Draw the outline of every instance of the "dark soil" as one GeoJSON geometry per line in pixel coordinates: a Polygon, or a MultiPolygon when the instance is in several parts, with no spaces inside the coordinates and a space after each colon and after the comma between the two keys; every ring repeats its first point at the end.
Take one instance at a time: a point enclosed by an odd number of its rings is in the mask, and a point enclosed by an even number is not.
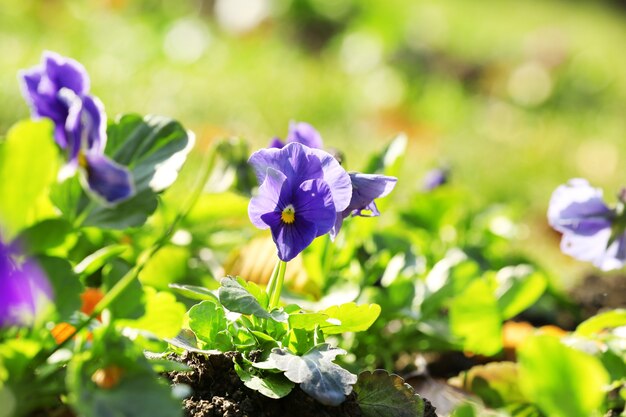
{"type": "Polygon", "coordinates": [[[233,367],[233,358],[235,354],[215,355],[206,356],[201,354],[185,352],[182,356],[172,358],[187,365],[193,370],[189,372],[169,372],[168,377],[174,383],[188,384],[192,389],[193,395],[183,401],[185,415],[193,417],[271,417],[292,416],[296,414],[300,417],[362,417],[361,411],[353,394],[337,408],[320,404],[297,387],[287,396],[278,400],[268,398],[257,392],[246,387],[240,380],[233,367]]]}
{"type": "MultiPolygon", "coordinates": [[[[188,372],[171,372],[166,375],[174,384],[185,384],[191,387],[193,394],[182,402],[186,416],[197,417],[289,417],[296,415],[300,417],[362,417],[362,412],[356,400],[356,396],[353,392],[341,406],[334,407],[321,404],[305,393],[297,386],[286,397],[279,399],[272,399],[246,387],[241,381],[234,370],[233,363],[236,353],[229,353],[222,355],[206,355],[186,352],[179,356],[172,355],[171,359],[184,363],[192,369],[188,372]]],[[[437,417],[435,410],[429,402],[425,400],[426,407],[424,417],[437,417]]]]}
{"type": "Polygon", "coordinates": [[[588,276],[577,286],[571,291],[571,296],[576,304],[580,305],[581,311],[582,319],[588,318],[606,309],[623,308],[626,304],[626,275],[621,274],[613,275],[597,275],[593,274],[588,276]]]}

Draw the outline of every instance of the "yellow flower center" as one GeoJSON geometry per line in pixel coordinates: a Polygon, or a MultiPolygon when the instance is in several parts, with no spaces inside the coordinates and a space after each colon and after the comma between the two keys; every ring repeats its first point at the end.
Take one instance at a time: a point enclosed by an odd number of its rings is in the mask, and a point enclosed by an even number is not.
{"type": "Polygon", "coordinates": [[[81,150],[78,155],[78,162],[79,166],[86,169],[87,167],[87,160],[83,152],[81,150]]]}
{"type": "Polygon", "coordinates": [[[284,208],[281,214],[281,219],[283,223],[288,224],[292,224],[295,220],[295,210],[293,206],[294,205],[289,204],[288,206],[284,208]]]}

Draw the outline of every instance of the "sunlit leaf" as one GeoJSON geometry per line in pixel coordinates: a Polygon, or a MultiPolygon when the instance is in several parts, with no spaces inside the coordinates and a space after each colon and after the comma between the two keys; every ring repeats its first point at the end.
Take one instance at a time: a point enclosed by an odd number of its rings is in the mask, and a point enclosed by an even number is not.
{"type": "Polygon", "coordinates": [[[354,386],[354,390],[357,395],[357,401],[364,417],[424,417],[424,411],[425,407],[424,402],[415,392],[413,388],[400,377],[394,374],[390,374],[383,370],[377,370],[373,372],[365,371],[359,374],[358,380],[354,386]]]}
{"type": "Polygon", "coordinates": [[[381,309],[379,305],[375,304],[356,305],[353,302],[331,307],[319,312],[329,317],[320,324],[320,327],[325,334],[337,334],[347,332],[357,332],[367,330],[380,315],[381,309]]]}
{"type": "Polygon", "coordinates": [[[299,384],[302,390],[323,404],[336,406],[342,403],[348,394],[352,393],[352,386],[357,380],[356,376],[332,362],[336,356],[346,354],[344,350],[331,347],[327,344],[321,344],[314,347],[302,356],[295,355],[283,349],[273,349],[269,359],[277,368],[285,372],[285,376],[290,380],[299,384]]]}
{"type": "Polygon", "coordinates": [[[502,269],[496,274],[496,278],[498,285],[496,292],[498,299],[498,303],[503,319],[508,319],[515,316],[529,307],[536,302],[543,293],[547,285],[547,279],[542,273],[534,271],[530,266],[524,265],[520,265],[515,267],[507,267],[502,269]]]}
{"type": "Polygon", "coordinates": [[[183,320],[186,310],[184,304],[177,302],[173,294],[165,292],[158,292],[151,288],[145,288],[146,312],[144,316],[137,320],[120,320],[120,322],[131,328],[148,331],[161,338],[168,338],[176,336],[182,327],[183,320]]]}
{"type": "Polygon", "coordinates": [[[0,217],[2,224],[4,239],[10,239],[20,230],[37,220],[37,214],[38,200],[44,197],[49,186],[54,182],[58,168],[58,153],[52,134],[52,125],[47,121],[26,121],[16,124],[8,133],[6,139],[0,141],[0,217]]]}
{"type": "Polygon", "coordinates": [[[267,373],[267,375],[259,376],[247,371],[237,363],[235,363],[234,368],[237,374],[246,386],[249,388],[259,392],[267,397],[275,399],[282,398],[289,394],[295,385],[294,383],[281,374],[267,373]]]}
{"type": "Polygon", "coordinates": [[[91,275],[101,268],[111,260],[123,253],[128,247],[121,245],[111,245],[100,249],[83,259],[74,269],[75,273],[87,276],[91,275]]]}
{"type": "Polygon", "coordinates": [[[174,181],[190,150],[194,143],[194,138],[178,122],[166,117],[152,115],[143,117],[137,115],[129,114],[120,117],[116,123],[110,124],[107,130],[108,139],[106,153],[123,165],[128,166],[132,173],[137,192],[141,193],[148,189],[157,192],[161,191],[169,187],[174,181]]]}
{"type": "MultiPolygon", "coordinates": [[[[219,291],[219,299],[223,306],[229,310],[248,315],[253,315],[262,318],[271,318],[270,314],[263,308],[260,302],[266,299],[258,300],[249,290],[246,282],[242,280],[229,277],[222,279],[219,291]]],[[[257,291],[257,296],[262,297],[257,291]]]]}
{"type": "Polygon", "coordinates": [[[485,280],[480,279],[474,281],[460,294],[451,301],[449,313],[451,333],[463,339],[463,349],[476,353],[491,355],[498,353],[502,348],[501,316],[495,296],[491,287],[485,280]]]}
{"type": "Polygon", "coordinates": [[[555,337],[544,335],[531,337],[518,351],[518,355],[520,367],[520,385],[525,396],[538,405],[545,414],[556,417],[588,417],[598,410],[605,396],[604,388],[609,382],[609,377],[600,360],[592,356],[564,345],[555,337]]]}
{"type": "Polygon", "coordinates": [[[527,401],[521,392],[519,387],[518,376],[518,367],[516,363],[510,362],[495,362],[485,365],[481,365],[475,366],[449,381],[451,385],[460,388],[477,395],[484,401],[487,406],[494,408],[500,407],[514,403],[522,403],[527,401]]]}
{"type": "Polygon", "coordinates": [[[191,285],[179,284],[169,284],[169,288],[178,293],[190,299],[202,301],[207,300],[211,300],[215,302],[219,301],[218,297],[213,291],[203,287],[191,285]]]}
{"type": "Polygon", "coordinates": [[[186,276],[188,267],[187,265],[190,255],[188,250],[179,246],[169,245],[162,248],[148,260],[144,268],[139,275],[139,279],[144,285],[148,285],[161,290],[166,290],[170,284],[180,281],[186,276]]]}
{"type": "Polygon", "coordinates": [[[583,336],[589,336],[604,330],[624,326],[626,326],[626,309],[617,309],[598,314],[586,320],[576,328],[576,334],[583,336]]]}
{"type": "Polygon", "coordinates": [[[199,339],[206,343],[209,349],[217,348],[216,343],[219,333],[227,328],[227,322],[225,313],[222,307],[211,301],[204,301],[193,306],[189,311],[189,326],[196,336],[199,339]]]}

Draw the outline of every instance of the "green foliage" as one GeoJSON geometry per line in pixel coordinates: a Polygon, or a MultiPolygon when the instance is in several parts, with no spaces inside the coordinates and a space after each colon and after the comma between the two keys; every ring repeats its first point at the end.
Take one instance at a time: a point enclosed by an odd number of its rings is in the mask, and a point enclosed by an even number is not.
{"type": "Polygon", "coordinates": [[[174,337],[181,329],[185,312],[185,306],[181,303],[177,302],[175,298],[171,293],[163,292],[158,292],[151,288],[145,288],[145,314],[138,319],[132,320],[120,320],[120,323],[131,328],[148,331],[161,338],[165,338],[174,337]]]}
{"type": "Polygon", "coordinates": [[[405,383],[403,379],[397,375],[389,373],[383,370],[377,370],[373,372],[366,371],[359,374],[357,382],[354,387],[354,390],[357,395],[357,400],[364,417],[424,417],[424,401],[415,392],[409,384],[405,383]]]}
{"type": "Polygon", "coordinates": [[[541,410],[548,415],[558,417],[588,417],[600,408],[605,396],[605,388],[609,382],[609,375],[597,358],[585,353],[563,345],[558,339],[550,336],[535,336],[528,340],[519,351],[520,371],[520,385],[525,396],[538,405],[541,410]]]}
{"type": "Polygon", "coordinates": [[[54,180],[58,166],[56,146],[51,139],[52,129],[51,123],[44,121],[37,122],[26,121],[15,125],[8,133],[6,138],[0,141],[0,217],[5,238],[12,238],[23,228],[32,224],[39,219],[42,212],[47,214],[46,206],[41,203],[45,197],[45,193],[54,180]]]}
{"type": "Polygon", "coordinates": [[[473,352],[489,355],[494,355],[502,349],[501,324],[502,320],[499,315],[497,301],[488,283],[481,280],[476,280],[469,285],[450,302],[450,325],[451,333],[463,340],[463,346],[473,352]]]}
{"type": "Polygon", "coordinates": [[[270,398],[278,399],[283,397],[290,393],[295,384],[284,375],[282,374],[273,374],[269,373],[261,378],[253,373],[252,369],[246,371],[243,367],[236,363],[234,363],[235,371],[247,387],[256,391],[270,398]]]}
{"type": "Polygon", "coordinates": [[[626,326],[626,309],[616,309],[599,314],[592,317],[580,324],[576,329],[576,334],[583,336],[589,336],[607,329],[618,328],[616,327],[626,326]]]}
{"type": "Polygon", "coordinates": [[[180,400],[172,396],[172,390],[165,381],[158,380],[140,348],[110,329],[105,328],[94,332],[94,349],[85,349],[73,357],[68,367],[67,385],[70,391],[70,402],[83,416],[98,417],[108,415],[159,416],[168,417],[181,415],[180,400]]]}
{"type": "MultiPolygon", "coordinates": [[[[339,405],[352,390],[352,386],[357,382],[357,377],[339,366],[333,363],[335,357],[346,353],[343,349],[331,348],[329,344],[324,343],[315,346],[303,355],[298,356],[284,349],[273,349],[267,361],[262,363],[263,367],[280,369],[289,380],[300,385],[301,389],[321,403],[334,406],[339,405]]],[[[252,364],[258,366],[260,364],[252,364]]]]}

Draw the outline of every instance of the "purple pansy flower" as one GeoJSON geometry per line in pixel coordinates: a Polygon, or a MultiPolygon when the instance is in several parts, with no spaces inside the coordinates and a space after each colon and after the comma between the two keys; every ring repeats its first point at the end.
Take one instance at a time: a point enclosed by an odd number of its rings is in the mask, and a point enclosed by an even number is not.
{"type": "Polygon", "coordinates": [[[257,195],[251,199],[248,209],[249,217],[254,225],[262,229],[270,229],[278,250],[278,257],[285,262],[291,260],[303,250],[317,237],[329,232],[333,226],[338,215],[349,206],[352,193],[352,187],[349,175],[331,155],[318,149],[312,149],[295,141],[281,149],[273,148],[262,149],[254,153],[249,160],[261,185],[257,195]]]}
{"type": "Polygon", "coordinates": [[[337,235],[342,225],[343,220],[349,216],[371,217],[381,215],[374,200],[380,198],[387,196],[393,189],[397,182],[397,178],[389,176],[374,174],[367,174],[351,172],[350,177],[353,191],[350,203],[337,217],[333,228],[330,233],[332,240],[337,235]]]}
{"type": "Polygon", "coordinates": [[[44,273],[33,260],[27,259],[18,266],[8,247],[0,241],[0,327],[15,326],[27,326],[32,324],[35,318],[45,305],[52,300],[52,289],[44,273]]]}
{"type": "Polygon", "coordinates": [[[68,160],[62,171],[63,176],[73,175],[77,169],[81,168],[81,174],[88,189],[109,203],[116,203],[126,199],[133,195],[134,189],[131,176],[128,170],[105,156],[104,151],[106,144],[106,114],[100,100],[89,94],[90,81],[84,67],[76,61],[51,52],[44,52],[41,64],[20,73],[23,95],[29,103],[34,118],[50,118],[54,124],[54,138],[59,147],[65,151],[68,160]]]}
{"type": "Polygon", "coordinates": [[[426,173],[423,179],[423,191],[431,191],[435,189],[440,187],[445,184],[449,181],[449,169],[445,168],[436,168],[431,170],[426,173]]]}
{"type": "Polygon", "coordinates": [[[298,142],[310,148],[314,148],[319,149],[323,148],[323,142],[320,133],[311,125],[305,122],[294,122],[290,122],[288,134],[286,139],[286,143],[277,137],[273,138],[269,145],[270,148],[282,148],[288,143],[298,142]]]}
{"type": "Polygon", "coordinates": [[[548,222],[556,230],[562,233],[561,250],[566,254],[580,260],[592,262],[596,266],[603,270],[617,269],[623,266],[626,261],[626,236],[623,223],[623,200],[620,204],[619,210],[609,208],[604,202],[601,190],[593,187],[584,179],[572,179],[567,184],[559,186],[552,195],[548,211],[548,222]]]}

